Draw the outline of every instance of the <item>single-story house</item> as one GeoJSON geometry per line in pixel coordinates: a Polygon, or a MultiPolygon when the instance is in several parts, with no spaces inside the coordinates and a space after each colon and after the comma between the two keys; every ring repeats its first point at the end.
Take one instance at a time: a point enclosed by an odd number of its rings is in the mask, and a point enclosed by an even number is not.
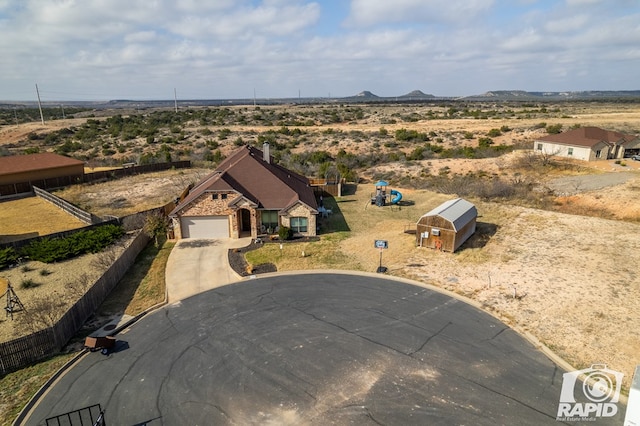
{"type": "Polygon", "coordinates": [[[534,143],[534,151],[569,158],[573,158],[586,161],[629,158],[634,155],[640,154],[640,137],[602,129],[597,127],[582,127],[562,133],[553,134],[537,139],[534,143]]]}
{"type": "Polygon", "coordinates": [[[259,235],[275,234],[281,226],[289,227],[297,234],[305,236],[315,236],[318,207],[314,192],[307,178],[274,163],[267,144],[263,144],[263,151],[251,146],[241,147],[219,164],[215,171],[194,186],[169,215],[172,221],[175,238],[239,238],[246,235],[256,239],[259,235]]]}
{"type": "Polygon", "coordinates": [[[444,251],[454,252],[470,237],[474,234],[476,229],[477,209],[472,203],[460,198],[447,201],[425,214],[418,221],[416,227],[416,242],[417,246],[431,248],[444,251]]]}
{"type": "Polygon", "coordinates": [[[24,192],[31,192],[31,185],[48,188],[67,185],[83,179],[84,173],[84,162],[75,159],[49,152],[35,154],[6,156],[0,157],[0,195],[11,195],[24,192]]]}

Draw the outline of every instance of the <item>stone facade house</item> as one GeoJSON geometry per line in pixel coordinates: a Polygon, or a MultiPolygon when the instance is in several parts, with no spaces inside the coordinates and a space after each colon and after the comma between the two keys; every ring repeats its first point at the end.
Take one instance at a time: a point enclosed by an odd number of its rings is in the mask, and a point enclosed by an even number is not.
{"type": "Polygon", "coordinates": [[[640,137],[602,129],[597,127],[581,127],[563,133],[550,135],[537,139],[534,143],[534,151],[547,154],[587,161],[628,158],[634,155],[640,154],[640,137]]]}
{"type": "Polygon", "coordinates": [[[298,235],[315,236],[318,207],[314,192],[307,179],[275,163],[269,153],[269,145],[265,144],[262,151],[250,146],[243,147],[234,152],[219,165],[216,170],[191,189],[170,214],[175,238],[239,238],[245,236],[256,238],[261,235],[276,234],[281,226],[289,227],[298,235]]]}

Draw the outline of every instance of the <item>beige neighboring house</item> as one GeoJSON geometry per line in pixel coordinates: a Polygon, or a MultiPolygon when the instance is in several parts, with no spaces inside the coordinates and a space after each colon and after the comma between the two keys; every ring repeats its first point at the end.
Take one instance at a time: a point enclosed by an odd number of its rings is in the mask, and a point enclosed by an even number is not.
{"type": "Polygon", "coordinates": [[[318,207],[314,192],[307,178],[291,171],[275,163],[269,153],[269,144],[263,144],[263,151],[250,146],[243,147],[234,152],[219,165],[216,170],[195,186],[170,214],[176,239],[191,238],[239,238],[245,236],[256,238],[261,235],[276,234],[281,226],[291,227],[296,235],[315,236],[318,207]]]}
{"type": "Polygon", "coordinates": [[[587,161],[628,158],[634,155],[640,154],[640,140],[638,136],[605,130],[597,127],[582,127],[562,133],[549,135],[538,139],[534,142],[534,151],[569,158],[587,161]]]}

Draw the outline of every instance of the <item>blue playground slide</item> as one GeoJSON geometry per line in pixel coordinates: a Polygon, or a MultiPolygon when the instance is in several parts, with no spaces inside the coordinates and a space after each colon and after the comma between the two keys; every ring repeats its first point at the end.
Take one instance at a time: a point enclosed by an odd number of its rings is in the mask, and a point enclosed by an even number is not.
{"type": "Polygon", "coordinates": [[[390,190],[390,195],[394,197],[389,201],[393,204],[397,204],[402,198],[402,194],[399,191],[395,190],[391,189],[393,190],[390,190]]]}

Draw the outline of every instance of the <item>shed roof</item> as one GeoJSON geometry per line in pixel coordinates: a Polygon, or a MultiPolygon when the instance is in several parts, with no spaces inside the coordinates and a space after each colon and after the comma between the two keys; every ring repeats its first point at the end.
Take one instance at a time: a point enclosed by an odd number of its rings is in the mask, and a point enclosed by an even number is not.
{"type": "Polygon", "coordinates": [[[567,131],[562,133],[549,135],[538,139],[539,141],[550,142],[561,144],[579,146],[592,147],[602,142],[609,144],[615,144],[619,145],[630,142],[638,138],[635,136],[618,132],[605,130],[597,127],[587,126],[567,131]]]}
{"type": "Polygon", "coordinates": [[[47,152],[34,154],[9,156],[0,157],[0,175],[12,175],[10,174],[29,172],[39,170],[51,169],[68,166],[84,165],[83,161],[52,153],[47,152]]]}
{"type": "Polygon", "coordinates": [[[313,190],[309,184],[308,179],[274,163],[273,158],[269,155],[269,161],[265,161],[263,151],[251,146],[246,146],[237,150],[222,162],[215,171],[206,177],[192,189],[185,199],[171,212],[172,215],[177,213],[203,194],[208,191],[227,191],[232,190],[241,194],[260,208],[272,210],[283,210],[292,206],[298,202],[303,203],[313,210],[317,210],[317,204],[313,190]]]}
{"type": "Polygon", "coordinates": [[[439,216],[452,223],[456,231],[460,229],[472,220],[477,217],[477,210],[475,206],[468,201],[461,198],[457,198],[445,202],[423,215],[421,218],[432,216],[439,216]]]}

